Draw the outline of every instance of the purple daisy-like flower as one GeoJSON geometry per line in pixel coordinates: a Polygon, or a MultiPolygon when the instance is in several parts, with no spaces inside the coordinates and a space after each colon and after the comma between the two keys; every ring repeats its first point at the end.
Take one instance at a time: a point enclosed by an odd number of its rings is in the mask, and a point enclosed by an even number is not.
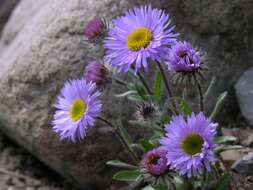
{"type": "Polygon", "coordinates": [[[214,138],[216,131],[217,124],[211,122],[202,112],[196,115],[194,113],[185,120],[183,116],[174,116],[169,124],[165,125],[166,132],[166,136],[161,139],[160,142],[167,151],[166,157],[168,166],[176,171],[181,175],[185,175],[189,177],[193,176],[197,176],[198,174],[202,174],[204,169],[211,170],[210,164],[214,159],[214,155],[213,150],[215,146],[214,142],[214,138]]]}
{"type": "Polygon", "coordinates": [[[71,140],[75,142],[84,138],[88,129],[95,124],[95,119],[101,111],[102,106],[101,101],[97,98],[102,94],[97,91],[95,83],[90,82],[86,82],[83,78],[82,80],[72,80],[66,82],[61,90],[61,94],[57,97],[57,101],[55,105],[56,109],[57,109],[54,115],[53,126],[54,124],[53,130],[60,134],[60,140],[67,139],[71,140]]]}
{"type": "Polygon", "coordinates": [[[177,42],[176,44],[171,47],[168,53],[167,59],[165,63],[166,63],[170,71],[171,70],[177,72],[185,72],[183,73],[191,72],[197,70],[201,67],[201,54],[200,52],[195,50],[190,43],[186,42],[177,42]]]}
{"type": "Polygon", "coordinates": [[[107,75],[106,67],[103,65],[99,63],[95,60],[91,60],[85,68],[84,75],[85,80],[88,82],[94,82],[99,87],[103,86],[106,80],[106,73],[107,75]]]}
{"type": "Polygon", "coordinates": [[[167,159],[166,156],[167,152],[166,149],[160,147],[155,149],[154,149],[148,152],[144,157],[143,162],[142,160],[143,168],[146,171],[144,172],[150,174],[153,176],[157,177],[162,175],[165,174],[168,169],[167,163],[167,159]]]}
{"type": "Polygon", "coordinates": [[[107,49],[106,54],[106,59],[108,59],[114,67],[118,68],[120,71],[127,72],[132,65],[134,67],[136,72],[142,67],[147,71],[147,63],[148,59],[156,61],[161,61],[164,55],[168,50],[168,46],[173,45],[176,41],[175,37],[179,35],[172,32],[175,26],[170,26],[170,16],[163,11],[159,9],[155,9],[150,6],[142,6],[140,7],[136,7],[126,12],[125,15],[118,17],[112,21],[114,26],[109,29],[109,35],[106,39],[103,46],[107,49]]]}
{"type": "Polygon", "coordinates": [[[92,20],[88,22],[89,23],[85,26],[84,31],[84,33],[85,37],[89,40],[93,40],[99,38],[102,34],[105,29],[106,26],[105,25],[102,19],[98,18],[93,18],[92,20]]]}

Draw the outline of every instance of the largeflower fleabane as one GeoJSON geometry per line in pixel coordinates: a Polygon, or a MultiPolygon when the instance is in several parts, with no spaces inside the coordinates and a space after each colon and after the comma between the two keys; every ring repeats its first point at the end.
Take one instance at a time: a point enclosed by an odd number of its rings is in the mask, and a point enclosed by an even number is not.
{"type": "Polygon", "coordinates": [[[136,7],[126,12],[125,15],[119,17],[113,20],[113,26],[109,30],[108,36],[104,42],[104,47],[107,49],[105,58],[110,62],[112,66],[116,67],[120,71],[126,72],[133,66],[135,69],[135,74],[142,67],[147,71],[148,65],[148,59],[156,61],[161,61],[163,57],[168,50],[168,47],[175,44],[178,34],[173,33],[174,26],[170,26],[170,16],[163,11],[159,9],[153,8],[150,6],[142,6],[140,7],[136,7]]]}
{"type": "Polygon", "coordinates": [[[163,148],[159,147],[160,148],[156,148],[146,153],[142,162],[143,167],[142,171],[145,175],[147,173],[153,176],[158,177],[165,174],[166,173],[168,169],[167,162],[166,153],[167,155],[167,150],[163,148]]]}
{"type": "Polygon", "coordinates": [[[196,71],[201,68],[202,60],[202,56],[201,52],[197,51],[190,43],[186,42],[178,42],[170,48],[167,54],[167,57],[165,63],[168,67],[168,69],[176,72],[180,72],[187,73],[196,71]]]}
{"type": "Polygon", "coordinates": [[[92,82],[96,83],[97,87],[101,87],[105,84],[106,80],[106,78],[107,70],[105,66],[99,63],[95,60],[90,60],[92,61],[89,61],[87,66],[85,67],[84,76],[85,80],[88,82],[92,82]]]}
{"type": "Polygon", "coordinates": [[[142,48],[146,48],[149,44],[153,37],[152,33],[151,32],[148,28],[142,27],[138,28],[137,28],[130,33],[127,38],[127,45],[128,49],[132,50],[133,51],[138,51],[142,49],[142,48]]]}
{"type": "Polygon", "coordinates": [[[172,169],[176,170],[180,175],[184,175],[189,177],[201,175],[205,167],[209,172],[211,168],[210,164],[214,159],[214,155],[213,150],[215,146],[214,139],[216,132],[217,123],[212,123],[202,112],[196,115],[194,113],[185,120],[183,116],[174,116],[169,124],[165,125],[166,136],[161,139],[160,142],[167,151],[166,157],[168,166],[172,169]]]}
{"type": "Polygon", "coordinates": [[[75,142],[84,138],[88,129],[95,124],[95,119],[101,111],[102,106],[101,101],[97,98],[102,94],[96,90],[96,85],[92,82],[88,82],[83,79],[81,80],[72,80],[66,82],[61,90],[61,94],[57,97],[57,101],[55,105],[56,110],[54,115],[54,119],[51,123],[54,125],[53,130],[60,134],[60,140],[68,139],[75,142]]]}
{"type": "Polygon", "coordinates": [[[89,40],[94,40],[101,37],[102,34],[106,27],[102,19],[98,18],[93,18],[93,19],[89,21],[87,25],[86,25],[84,29],[84,33],[85,37],[89,40]]]}

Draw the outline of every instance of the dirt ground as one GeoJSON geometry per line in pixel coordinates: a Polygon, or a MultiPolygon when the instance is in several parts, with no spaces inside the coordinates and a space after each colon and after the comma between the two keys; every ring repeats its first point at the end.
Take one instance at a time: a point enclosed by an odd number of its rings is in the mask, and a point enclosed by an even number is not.
{"type": "Polygon", "coordinates": [[[70,185],[66,183],[64,179],[57,174],[32,156],[25,150],[14,143],[10,140],[3,134],[0,131],[0,190],[74,190],[74,188],[70,185]]]}

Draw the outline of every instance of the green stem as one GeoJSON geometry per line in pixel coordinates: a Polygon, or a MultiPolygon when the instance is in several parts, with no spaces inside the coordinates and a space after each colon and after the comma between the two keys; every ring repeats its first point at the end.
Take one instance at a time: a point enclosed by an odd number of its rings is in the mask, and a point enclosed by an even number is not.
{"type": "Polygon", "coordinates": [[[206,169],[205,168],[204,173],[202,184],[202,188],[200,189],[205,190],[206,188],[206,183],[208,180],[208,174],[206,169]]]}
{"type": "Polygon", "coordinates": [[[139,78],[143,84],[148,93],[148,94],[152,95],[153,94],[151,90],[145,80],[141,73],[138,71],[137,74],[139,78]]]}
{"type": "Polygon", "coordinates": [[[159,63],[161,62],[156,61],[158,62],[156,62],[159,68],[164,81],[165,86],[170,97],[173,97],[172,91],[171,90],[166,76],[163,68],[161,64],[159,63]]]}
{"type": "Polygon", "coordinates": [[[199,103],[200,111],[203,112],[204,110],[204,100],[202,88],[199,82],[197,82],[197,84],[199,95],[199,103]]]}
{"type": "Polygon", "coordinates": [[[126,86],[128,85],[126,82],[120,79],[116,78],[114,78],[115,82],[121,85],[126,86]]]}
{"type": "MultiPolygon", "coordinates": [[[[171,99],[173,96],[173,94],[170,88],[169,83],[166,76],[165,72],[160,62],[156,61],[157,64],[162,76],[165,86],[169,96],[170,96],[171,99]]],[[[176,114],[178,114],[177,106],[176,105],[174,101],[172,99],[172,105],[176,114]]]]}
{"type": "Polygon", "coordinates": [[[120,131],[120,128],[119,128],[114,125],[109,121],[101,117],[98,117],[96,118],[102,121],[108,125],[108,126],[112,128],[115,133],[118,137],[120,141],[122,144],[130,154],[132,157],[135,163],[138,164],[139,160],[137,156],[130,146],[129,145],[122,135],[120,131]]]}

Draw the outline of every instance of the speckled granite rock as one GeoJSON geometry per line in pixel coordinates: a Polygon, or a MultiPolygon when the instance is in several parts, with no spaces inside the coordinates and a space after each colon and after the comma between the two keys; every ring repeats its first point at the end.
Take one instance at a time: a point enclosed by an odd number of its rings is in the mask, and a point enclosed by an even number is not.
{"type": "Polygon", "coordinates": [[[14,7],[18,4],[19,0],[1,0],[0,3],[0,35],[1,33],[1,32],[11,13],[14,7]]]}
{"type": "MultiPolygon", "coordinates": [[[[111,18],[119,13],[119,11],[131,6],[131,4],[145,1],[121,0],[70,0],[36,0],[22,0],[12,16],[4,31],[0,42],[5,49],[0,55],[0,121],[3,125],[2,130],[21,145],[25,147],[45,163],[79,186],[87,189],[104,189],[110,182],[110,169],[103,164],[109,159],[120,153],[121,148],[109,130],[104,125],[99,124],[90,133],[88,138],[81,143],[76,145],[65,142],[59,142],[57,135],[52,132],[49,122],[52,118],[52,105],[59,90],[64,81],[69,78],[75,78],[82,74],[85,62],[89,57],[101,55],[101,51],[92,52],[90,46],[83,41],[82,28],[89,19],[97,15],[111,18]]],[[[182,33],[181,37],[189,39],[195,44],[201,46],[208,52],[210,65],[218,76],[220,80],[216,86],[214,95],[208,98],[211,106],[218,93],[230,87],[242,72],[250,66],[252,58],[252,0],[207,0],[200,3],[196,0],[164,0],[158,1],[150,0],[154,5],[163,8],[168,9],[177,25],[177,30],[182,33]]],[[[114,84],[107,87],[103,99],[105,103],[105,114],[114,121],[125,122],[130,113],[125,102],[115,102],[111,95],[118,89],[114,84]]]]}
{"type": "MultiPolygon", "coordinates": [[[[98,14],[106,13],[106,15],[112,15],[118,7],[122,7],[124,5],[114,4],[112,0],[94,4],[93,1],[87,1],[43,0],[44,4],[40,9],[34,8],[38,11],[29,10],[31,0],[24,0],[17,8],[12,17],[4,32],[3,40],[9,39],[9,35],[13,37],[0,58],[1,69],[0,74],[2,91],[1,91],[0,120],[3,125],[2,130],[15,140],[48,165],[79,186],[87,189],[92,188],[104,189],[110,182],[110,168],[105,167],[105,162],[121,153],[121,147],[110,130],[102,124],[98,124],[96,128],[89,133],[89,137],[85,139],[82,143],[76,144],[65,142],[60,142],[58,136],[52,132],[50,124],[52,117],[53,105],[57,93],[65,80],[69,78],[76,78],[82,75],[85,61],[93,56],[97,56],[100,52],[90,52],[90,46],[84,44],[84,40],[82,34],[82,27],[89,19],[98,14]],[[23,18],[18,16],[26,9],[32,14],[27,18],[26,14],[23,18]],[[20,20],[23,24],[18,27],[20,28],[10,27],[20,20]],[[23,23],[23,19],[28,20],[23,23]]],[[[121,110],[116,106],[111,106],[114,100],[110,99],[112,94],[116,90],[117,86],[109,86],[105,92],[104,99],[104,110],[108,117],[115,121],[119,120],[122,115],[128,115],[121,110]]]]}
{"type": "Polygon", "coordinates": [[[243,74],[238,81],[235,86],[236,93],[239,104],[242,114],[246,119],[249,124],[253,127],[253,102],[252,104],[253,96],[253,68],[243,74]]]}
{"type": "Polygon", "coordinates": [[[245,156],[237,161],[232,165],[231,169],[242,175],[247,176],[253,176],[253,153],[249,153],[249,154],[245,156]]]}

